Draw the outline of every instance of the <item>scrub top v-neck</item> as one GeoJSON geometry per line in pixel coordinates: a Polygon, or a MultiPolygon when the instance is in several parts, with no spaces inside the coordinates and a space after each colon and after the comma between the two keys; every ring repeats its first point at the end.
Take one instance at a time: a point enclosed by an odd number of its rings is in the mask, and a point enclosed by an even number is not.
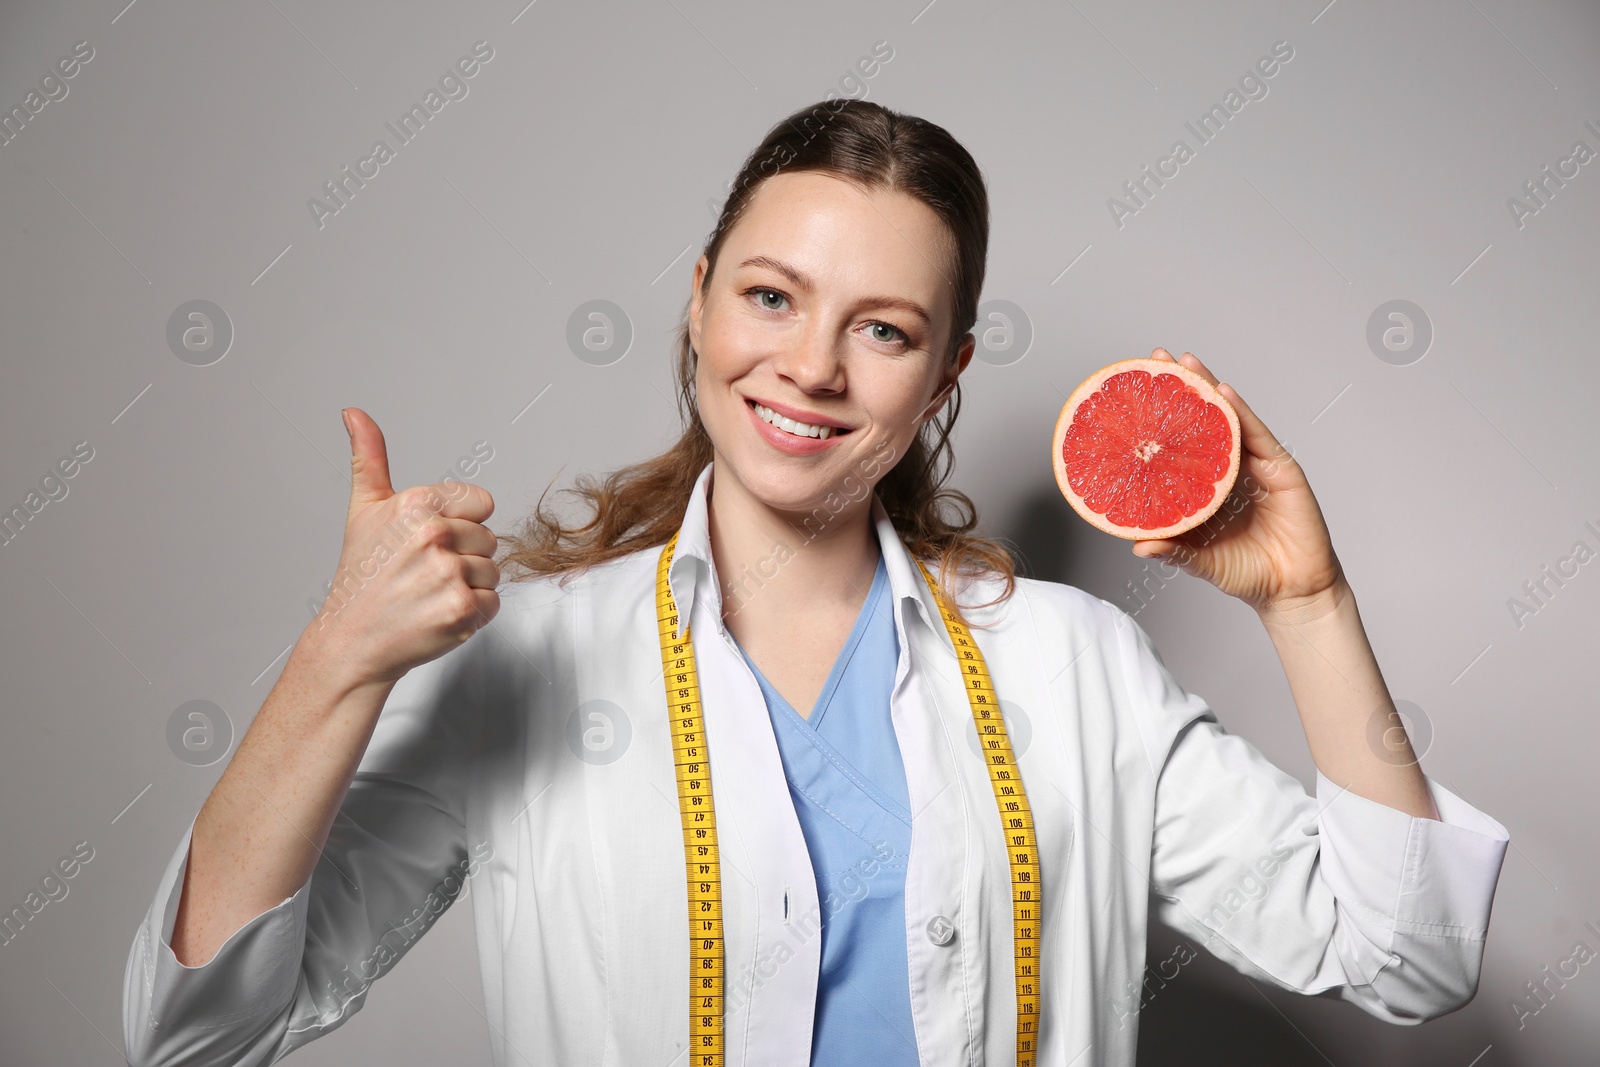
{"type": "Polygon", "coordinates": [[[821,955],[810,1063],[814,1067],[866,1063],[879,1067],[915,1067],[919,1063],[911,1015],[904,901],[905,876],[911,829],[908,787],[889,708],[899,650],[889,605],[887,570],[881,554],[871,588],[808,718],[800,716],[740,648],[763,693],[789,787],[816,876],[820,915],[821,955]]]}

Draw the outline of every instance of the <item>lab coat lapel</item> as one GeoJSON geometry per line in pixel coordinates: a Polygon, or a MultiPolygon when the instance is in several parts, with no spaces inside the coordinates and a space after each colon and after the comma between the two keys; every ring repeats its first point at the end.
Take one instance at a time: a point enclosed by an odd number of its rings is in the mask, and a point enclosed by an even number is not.
{"type": "Polygon", "coordinates": [[[957,745],[962,742],[960,715],[971,716],[953,648],[927,581],[900,539],[880,500],[874,495],[873,516],[894,599],[900,653],[891,705],[892,719],[905,768],[913,826],[905,889],[906,932],[913,1018],[923,1067],[972,1063],[972,984],[981,982],[985,969],[980,932],[982,915],[966,913],[974,850],[972,825],[976,821],[969,773],[963,774],[957,745]],[[927,927],[938,917],[956,925],[956,935],[940,945],[927,927]]]}

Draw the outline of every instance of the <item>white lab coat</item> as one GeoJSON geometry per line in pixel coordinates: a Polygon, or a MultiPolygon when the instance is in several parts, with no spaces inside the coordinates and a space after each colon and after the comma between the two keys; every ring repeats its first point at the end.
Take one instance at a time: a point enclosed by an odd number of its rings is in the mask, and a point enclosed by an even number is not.
{"type": "MultiPolygon", "coordinates": [[[[124,1028],[131,1065],[267,1064],[340,1025],[362,1006],[368,989],[469,883],[495,1064],[687,1065],[688,939],[684,854],[657,634],[656,547],[607,563],[561,589],[555,578],[509,584],[498,616],[467,643],[406,675],[392,690],[315,871],[295,895],[249,921],[201,968],[182,967],[169,947],[190,839],[184,832],[133,942],[125,975],[124,1028]]],[[[1142,629],[1119,608],[1068,585],[1021,578],[1008,605],[968,612],[976,637],[1007,715],[1036,826],[1043,887],[1040,1065],[1133,1067],[1150,899],[1164,921],[1248,975],[1306,995],[1331,990],[1376,1017],[1407,1025],[1460,1007],[1473,996],[1507,833],[1500,823],[1430,780],[1442,821],[1419,819],[1339,788],[1318,774],[1315,799],[1175,682],[1142,629]]],[[[929,1067],[1014,1062],[1015,1017],[1009,872],[1001,828],[951,643],[926,584],[875,496],[871,508],[890,583],[899,652],[891,709],[915,819],[904,895],[912,1009],[921,1062],[929,1067]]],[[[679,604],[691,604],[721,855],[726,963],[726,1064],[807,1066],[820,948],[816,883],[759,688],[724,627],[707,535],[708,464],[687,508],[669,581],[679,604]]],[[[993,598],[1000,585],[986,580],[962,595],[963,605],[993,598]]]]}

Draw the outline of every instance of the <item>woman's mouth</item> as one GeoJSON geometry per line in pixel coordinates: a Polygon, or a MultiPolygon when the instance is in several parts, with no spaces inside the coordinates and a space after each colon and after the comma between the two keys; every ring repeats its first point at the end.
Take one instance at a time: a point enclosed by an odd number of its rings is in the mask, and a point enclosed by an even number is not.
{"type": "Polygon", "coordinates": [[[853,431],[845,428],[808,424],[783,416],[752,400],[746,399],[745,405],[756,433],[776,449],[791,456],[808,456],[829,450],[838,445],[839,441],[853,431]]]}
{"type": "Polygon", "coordinates": [[[850,430],[824,425],[813,425],[788,418],[757,402],[746,400],[748,404],[762,421],[794,436],[825,440],[833,436],[839,436],[851,432],[850,430]]]}

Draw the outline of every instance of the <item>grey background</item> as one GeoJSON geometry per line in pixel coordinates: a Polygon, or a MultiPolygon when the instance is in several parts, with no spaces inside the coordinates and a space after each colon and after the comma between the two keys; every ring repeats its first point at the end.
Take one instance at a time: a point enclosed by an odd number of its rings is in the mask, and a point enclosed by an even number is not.
{"type": "MultiPolygon", "coordinates": [[[[9,511],[81,440],[95,455],[0,554],[6,712],[0,755],[0,907],[9,911],[80,840],[95,856],[0,955],[0,1042],[7,1063],[119,1063],[122,966],[161,869],[225,763],[194,767],[168,749],[168,718],[189,700],[213,701],[242,736],[333,572],[349,490],[341,405],[363,406],[385,429],[396,487],[436,481],[480,439],[495,451],[476,479],[497,497],[497,532],[527,512],[543,487],[650,456],[676,437],[668,344],[725,183],[772,122],[834,89],[926,117],[950,129],[984,167],[995,212],[985,297],[1021,307],[1033,336],[1025,355],[991,353],[965,375],[956,482],[979,503],[986,532],[1018,543],[1031,572],[1135,608],[1181,681],[1303,783],[1315,770],[1273,649],[1248,607],[1183,577],[1142,608],[1129,590],[1142,564],[1072,514],[1053,484],[1044,442],[1067,392],[1096,367],[1160,347],[1194,351],[1247,399],[1308,469],[1392,693],[1420,707],[1433,733],[1424,769],[1511,829],[1478,998],[1464,1010],[1420,1028],[1389,1027],[1345,1004],[1284,994],[1197,960],[1145,1007],[1142,1062],[1555,1064],[1600,1046],[1600,978],[1590,964],[1519,1030],[1511,1001],[1600,921],[1592,786],[1600,737],[1592,719],[1600,564],[1587,564],[1519,628],[1507,601],[1600,525],[1593,425],[1600,161],[1590,163],[1520,228],[1506,201],[1581,140],[1600,151],[1600,13],[1588,2],[1251,3],[754,4],[689,0],[619,4],[134,3],[101,3],[6,4],[0,14],[0,108],[11,109],[82,39],[96,54],[0,154],[0,316],[6,326],[0,504],[9,511]],[[480,39],[495,51],[468,87],[320,230],[306,204],[480,39]],[[1282,39],[1295,57],[1120,229],[1106,205],[1282,39]],[[209,367],[181,361],[167,345],[168,317],[189,300],[212,300],[232,321],[232,348],[209,367]],[[1396,298],[1421,306],[1435,334],[1423,359],[1395,367],[1368,348],[1368,316],[1396,298]],[[591,299],[622,307],[634,333],[625,357],[599,366],[568,349],[568,316],[591,299]],[[895,54],[870,81],[839,82],[882,39],[895,54]]],[[[453,908],[347,1025],[298,1054],[301,1064],[489,1062],[470,915],[453,908]]],[[[1151,961],[1169,957],[1177,935],[1154,929],[1151,961]]]]}

